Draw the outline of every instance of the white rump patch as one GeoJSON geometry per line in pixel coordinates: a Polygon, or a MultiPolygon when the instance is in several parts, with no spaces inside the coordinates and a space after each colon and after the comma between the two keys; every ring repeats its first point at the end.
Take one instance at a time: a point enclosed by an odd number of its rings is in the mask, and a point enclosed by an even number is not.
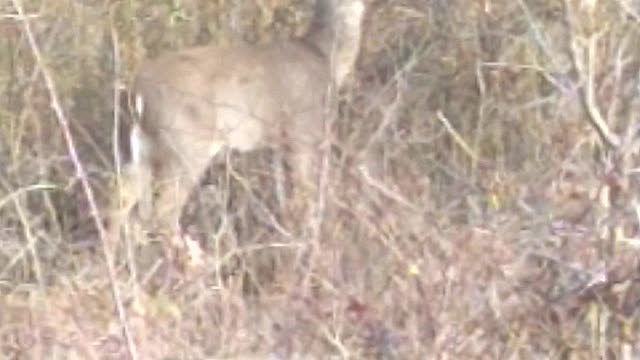
{"type": "Polygon", "coordinates": [[[133,125],[130,136],[130,141],[131,161],[136,164],[141,164],[147,158],[148,150],[149,145],[142,130],[139,125],[133,125]]]}
{"type": "Polygon", "coordinates": [[[136,94],[134,103],[135,109],[136,112],[139,118],[141,118],[143,114],[144,108],[144,102],[143,98],[140,94],[136,94]]]}

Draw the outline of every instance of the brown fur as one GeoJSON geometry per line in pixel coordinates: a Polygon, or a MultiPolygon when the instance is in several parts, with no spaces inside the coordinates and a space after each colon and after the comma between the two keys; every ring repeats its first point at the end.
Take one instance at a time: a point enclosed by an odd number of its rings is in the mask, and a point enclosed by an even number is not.
{"type": "MultiPolygon", "coordinates": [[[[316,179],[317,162],[313,160],[318,153],[323,133],[323,119],[328,88],[340,89],[353,67],[358,52],[363,5],[360,0],[317,0],[316,15],[308,33],[304,38],[257,46],[242,46],[223,48],[210,46],[191,48],[166,54],[143,64],[136,78],[132,93],[132,103],[138,115],[131,132],[132,162],[125,167],[123,183],[131,200],[119,201],[121,210],[114,212],[122,218],[136,202],[143,218],[152,218],[165,228],[178,230],[180,214],[189,195],[213,157],[224,147],[243,152],[270,146],[279,146],[286,138],[292,154],[292,166],[298,189],[313,190],[316,179]],[[159,191],[156,199],[150,191],[155,185],[159,191]]],[[[122,222],[115,220],[112,225],[117,227],[122,222]]]]}

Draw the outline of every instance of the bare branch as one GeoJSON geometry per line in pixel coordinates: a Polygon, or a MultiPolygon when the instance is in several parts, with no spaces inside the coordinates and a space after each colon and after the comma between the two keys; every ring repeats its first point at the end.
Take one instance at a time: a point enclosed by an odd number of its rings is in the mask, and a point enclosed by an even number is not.
{"type": "Polygon", "coordinates": [[[618,148],[620,145],[620,140],[618,136],[610,130],[601,112],[596,103],[595,94],[595,86],[594,82],[596,53],[597,45],[599,34],[594,34],[588,39],[587,50],[587,62],[586,66],[578,44],[579,40],[575,32],[572,16],[571,6],[568,0],[564,0],[566,22],[570,35],[570,49],[569,54],[571,58],[575,72],[579,79],[580,86],[579,91],[580,98],[583,105],[587,112],[587,120],[596,131],[603,143],[612,148],[618,148]]]}
{"type": "Polygon", "coordinates": [[[90,207],[91,214],[100,238],[107,267],[110,286],[112,294],[128,347],[129,355],[131,359],[137,359],[134,341],[126,320],[126,314],[119,290],[116,281],[116,274],[113,263],[113,257],[111,252],[107,243],[106,231],[101,219],[99,211],[93,190],[89,183],[86,171],[83,166],[78,155],[74,139],[71,133],[69,121],[61,105],[54,81],[44,62],[41,52],[32,30],[28,17],[25,16],[24,10],[20,0],[13,0],[13,5],[18,15],[28,42],[37,65],[40,70],[48,92],[52,108],[63,133],[69,155],[73,163],[76,173],[76,175],[80,182],[90,207]]]}

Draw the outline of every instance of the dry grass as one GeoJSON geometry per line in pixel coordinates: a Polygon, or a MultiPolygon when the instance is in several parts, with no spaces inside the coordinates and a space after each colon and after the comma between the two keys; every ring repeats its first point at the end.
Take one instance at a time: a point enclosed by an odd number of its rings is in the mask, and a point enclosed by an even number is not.
{"type": "Polygon", "coordinates": [[[370,2],[362,53],[353,85],[343,96],[335,128],[320,238],[315,241],[283,234],[275,223],[278,212],[270,153],[230,154],[227,164],[215,164],[184,218],[191,235],[203,244],[205,268],[188,274],[168,266],[158,244],[132,235],[115,255],[103,247],[99,228],[114,173],[114,118],[114,92],[127,82],[142,57],[198,43],[258,42],[301,33],[309,17],[309,2],[291,0],[247,2],[211,1],[16,1],[0,5],[0,153],[0,359],[117,359],[135,356],[140,359],[427,359],[632,359],[640,357],[637,316],[640,302],[638,242],[639,215],[637,170],[640,60],[640,8],[632,0],[588,1],[437,1],[395,0],[370,2]],[[34,38],[30,44],[28,28],[16,9],[21,3],[34,38]]]}

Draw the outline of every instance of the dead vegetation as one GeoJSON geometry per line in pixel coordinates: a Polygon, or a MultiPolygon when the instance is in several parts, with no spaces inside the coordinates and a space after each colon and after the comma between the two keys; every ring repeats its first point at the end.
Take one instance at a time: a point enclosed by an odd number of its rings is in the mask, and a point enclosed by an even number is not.
{"type": "Polygon", "coordinates": [[[452,358],[459,359],[632,359],[640,356],[637,316],[640,302],[637,162],[640,103],[640,6],[632,0],[493,1],[369,0],[362,49],[353,84],[343,95],[333,127],[321,237],[314,241],[286,234],[276,225],[277,203],[271,151],[227,155],[224,164],[213,164],[183,219],[191,234],[202,244],[204,268],[195,273],[183,274],[167,264],[156,242],[131,235],[115,255],[101,240],[102,213],[114,175],[114,123],[127,120],[114,106],[118,88],[127,84],[142,58],[193,44],[212,43],[224,46],[237,41],[260,42],[302,34],[310,16],[311,2],[299,0],[261,1],[13,1],[0,4],[0,162],[0,358],[281,359],[349,358],[376,359],[452,358]]]}

